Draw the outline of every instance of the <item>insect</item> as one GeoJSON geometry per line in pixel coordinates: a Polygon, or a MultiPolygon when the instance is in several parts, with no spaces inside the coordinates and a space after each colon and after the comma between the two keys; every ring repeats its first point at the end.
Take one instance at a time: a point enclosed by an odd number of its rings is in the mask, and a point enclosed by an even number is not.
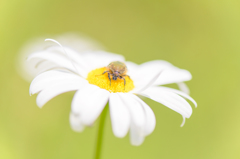
{"type": "Polygon", "coordinates": [[[106,68],[107,68],[107,71],[105,71],[101,74],[104,75],[106,73],[108,73],[108,77],[110,81],[110,87],[111,85],[111,80],[117,80],[119,77],[119,79],[123,79],[124,81],[124,89],[125,91],[126,79],[125,81],[125,76],[127,76],[130,80],[130,76],[126,75],[127,71],[127,69],[126,65],[122,62],[118,61],[113,61],[115,62],[111,62],[106,68]]]}

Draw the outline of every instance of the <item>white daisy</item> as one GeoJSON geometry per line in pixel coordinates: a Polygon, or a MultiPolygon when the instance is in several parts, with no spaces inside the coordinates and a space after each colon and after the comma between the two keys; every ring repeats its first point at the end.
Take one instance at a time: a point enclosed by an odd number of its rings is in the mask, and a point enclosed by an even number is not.
{"type": "MultiPolygon", "coordinates": [[[[155,115],[151,109],[138,95],[146,97],[158,102],[177,112],[182,115],[183,119],[182,126],[185,122],[185,118],[189,118],[192,113],[192,108],[185,98],[191,101],[197,106],[196,102],[186,93],[178,90],[159,85],[174,83],[181,83],[191,79],[191,74],[186,70],[178,68],[165,61],[158,60],[148,62],[138,65],[132,62],[125,61],[123,56],[102,51],[88,52],[80,54],[70,48],[62,47],[52,47],[40,52],[36,52],[30,55],[28,60],[40,59],[55,64],[47,69],[50,69],[42,73],[35,77],[30,86],[30,94],[34,94],[38,93],[37,100],[37,104],[40,108],[56,95],[70,91],[76,91],[71,104],[70,123],[72,129],[79,132],[83,130],[85,126],[90,126],[97,119],[108,102],[109,106],[112,128],[114,135],[121,138],[125,136],[130,130],[130,140],[132,145],[139,145],[143,142],[145,137],[153,132],[156,122],[155,115]],[[117,61],[121,64],[126,65],[128,72],[121,75],[129,75],[130,77],[125,76],[126,85],[121,77],[114,80],[111,70],[102,75],[103,72],[108,71],[109,63],[117,61]],[[108,74],[109,73],[111,80],[111,86],[108,74]]],[[[59,44],[58,42],[51,40],[59,44]]]]}

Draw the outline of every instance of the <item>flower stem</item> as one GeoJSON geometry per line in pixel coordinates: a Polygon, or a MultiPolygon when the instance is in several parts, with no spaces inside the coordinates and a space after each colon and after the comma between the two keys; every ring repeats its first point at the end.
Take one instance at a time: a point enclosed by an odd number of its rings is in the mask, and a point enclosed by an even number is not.
{"type": "Polygon", "coordinates": [[[101,153],[102,143],[103,137],[103,133],[105,121],[108,110],[108,105],[107,105],[102,112],[100,118],[99,125],[97,138],[95,152],[95,158],[93,159],[100,159],[101,153]]]}

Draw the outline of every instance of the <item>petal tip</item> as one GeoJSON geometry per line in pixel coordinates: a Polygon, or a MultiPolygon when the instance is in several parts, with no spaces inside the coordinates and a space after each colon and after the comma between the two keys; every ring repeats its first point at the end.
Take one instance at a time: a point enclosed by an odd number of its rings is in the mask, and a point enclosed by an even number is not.
{"type": "Polygon", "coordinates": [[[184,116],[183,119],[183,120],[180,126],[181,127],[183,127],[185,123],[185,119],[186,120],[184,116]]]}
{"type": "Polygon", "coordinates": [[[125,134],[124,134],[114,133],[115,136],[119,138],[123,138],[127,135],[125,134]]]}
{"type": "Polygon", "coordinates": [[[37,106],[40,108],[42,108],[44,104],[38,101],[37,102],[37,106]]]}

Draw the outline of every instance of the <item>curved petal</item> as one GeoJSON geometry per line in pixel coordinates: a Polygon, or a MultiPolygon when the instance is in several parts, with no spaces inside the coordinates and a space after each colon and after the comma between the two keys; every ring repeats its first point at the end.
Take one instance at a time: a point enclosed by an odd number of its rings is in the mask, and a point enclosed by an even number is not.
{"type": "MultiPolygon", "coordinates": [[[[50,54],[59,55],[61,58],[62,56],[66,58],[67,60],[76,62],[76,64],[82,67],[87,68],[88,66],[88,65],[84,59],[83,60],[82,53],[77,52],[74,50],[68,47],[66,47],[55,45],[57,46],[51,46],[46,48],[46,49],[40,51],[43,52],[45,53],[43,54],[50,54]]],[[[53,42],[52,39],[49,39],[49,40],[53,42]]],[[[38,53],[36,52],[32,54],[38,53]]],[[[59,44],[58,41],[57,44],[59,44]]],[[[31,56],[32,55],[28,56],[31,57],[31,56]]],[[[46,40],[48,40],[47,38],[46,40]]]]}
{"type": "Polygon", "coordinates": [[[65,81],[72,81],[70,80],[86,83],[87,81],[79,76],[76,75],[71,73],[59,71],[53,70],[39,74],[37,77],[35,77],[30,86],[29,93],[31,94],[29,95],[37,93],[46,88],[48,88],[47,87],[59,82],[61,83],[65,81]]]}
{"type": "Polygon", "coordinates": [[[145,138],[145,136],[143,134],[139,133],[139,129],[132,121],[130,129],[130,141],[132,145],[136,146],[140,146],[143,142],[145,138]]]}
{"type": "MultiPolygon", "coordinates": [[[[69,57],[71,56],[68,57],[62,53],[61,52],[60,54],[58,49],[54,49],[52,50],[46,50],[38,52],[36,52],[32,54],[28,57],[28,61],[31,61],[33,59],[41,59],[46,60],[55,64],[58,66],[68,69],[74,72],[78,73],[82,76],[85,77],[87,76],[87,72],[85,67],[80,65],[82,64],[78,62],[74,62],[73,58],[69,57]]],[[[71,55],[72,52],[70,51],[68,51],[68,55],[71,55]]],[[[78,57],[75,57],[75,61],[77,58],[78,57]]],[[[78,56],[77,53],[76,55],[78,56]]],[[[40,64],[43,65],[45,64],[40,64]]],[[[37,66],[37,63],[36,64],[37,66]]]]}
{"type": "Polygon", "coordinates": [[[50,47],[46,50],[45,51],[49,53],[56,53],[63,56],[69,60],[71,60],[77,63],[77,65],[81,66],[82,67],[87,68],[88,66],[88,65],[84,59],[82,55],[82,53],[79,53],[75,51],[68,47],[62,47],[64,48],[57,46],[53,46],[51,47],[50,47]]]}
{"type": "Polygon", "coordinates": [[[47,70],[49,70],[55,67],[57,67],[57,65],[48,61],[41,59],[37,59],[37,58],[29,60],[30,61],[26,61],[26,57],[23,65],[22,63],[22,68],[19,67],[19,73],[21,73],[27,81],[32,81],[34,78],[35,77],[39,74],[47,70]]]}
{"type": "Polygon", "coordinates": [[[187,94],[178,90],[166,87],[160,86],[161,89],[175,93],[191,101],[195,106],[196,108],[197,106],[197,104],[195,100],[187,94]]]}
{"type": "Polygon", "coordinates": [[[192,113],[192,109],[189,103],[183,98],[175,93],[163,90],[163,89],[156,87],[151,87],[144,91],[140,93],[140,94],[160,103],[161,103],[166,106],[182,115],[184,117],[188,118],[190,117],[192,113]]]}
{"type": "Polygon", "coordinates": [[[71,128],[75,131],[78,132],[82,132],[84,130],[84,126],[80,120],[80,119],[79,115],[75,114],[71,112],[70,115],[69,119],[71,128]]]}
{"type": "Polygon", "coordinates": [[[130,93],[119,93],[120,96],[124,102],[127,106],[129,110],[131,115],[130,134],[130,138],[131,144],[137,146],[141,145],[144,140],[145,136],[150,134],[154,130],[156,122],[155,117],[155,116],[149,106],[145,103],[138,97],[137,96],[130,93]]]}
{"type": "Polygon", "coordinates": [[[132,122],[134,123],[135,127],[137,127],[138,131],[139,134],[143,136],[144,136],[144,130],[146,122],[146,116],[143,108],[140,102],[136,100],[133,94],[129,93],[119,93],[119,95],[126,105],[129,110],[131,117],[132,122]]]}
{"type": "Polygon", "coordinates": [[[80,89],[81,87],[85,85],[86,84],[81,82],[77,79],[73,80],[63,80],[55,83],[51,85],[48,85],[48,87],[40,92],[37,97],[37,104],[40,108],[45,104],[51,99],[56,96],[63,93],[80,89]]]}
{"type": "Polygon", "coordinates": [[[130,133],[130,141],[132,145],[137,146],[141,145],[143,142],[145,138],[145,127],[147,123],[146,115],[142,106],[140,102],[136,99],[135,95],[128,93],[119,93],[120,96],[127,106],[130,112],[131,116],[130,133]]]}
{"type": "Polygon", "coordinates": [[[181,83],[177,83],[178,86],[181,91],[189,95],[190,93],[190,91],[188,87],[184,82],[179,82],[181,83]]]}
{"type": "Polygon", "coordinates": [[[160,85],[173,83],[177,83],[185,81],[191,80],[192,77],[189,71],[182,69],[180,69],[165,61],[161,60],[154,60],[156,61],[152,61],[144,63],[140,65],[138,71],[136,71],[136,73],[131,76],[133,78],[140,82],[146,78],[146,77],[150,76],[154,73],[158,71],[162,71],[161,75],[159,77],[153,84],[154,85],[160,85]],[[141,77],[145,76],[144,77],[144,78],[141,77]]]}
{"type": "Polygon", "coordinates": [[[139,80],[133,79],[135,88],[130,92],[132,93],[137,93],[143,91],[149,87],[150,86],[154,84],[157,79],[158,79],[162,72],[161,71],[157,71],[155,72],[150,75],[146,77],[142,78],[142,80],[139,80]]]}
{"type": "Polygon", "coordinates": [[[130,125],[130,115],[129,111],[126,106],[122,100],[119,96],[118,93],[111,93],[110,95],[109,102],[110,114],[112,126],[113,132],[115,136],[121,138],[125,136],[128,132],[130,125]]]}
{"type": "Polygon", "coordinates": [[[161,77],[158,78],[154,84],[155,85],[162,85],[166,84],[177,83],[185,81],[188,81],[192,79],[192,76],[190,72],[186,70],[175,68],[168,68],[164,69],[164,70],[161,76],[161,77]]]}
{"type": "MultiPolygon", "coordinates": [[[[71,108],[73,109],[71,109],[73,113],[77,114],[81,114],[79,113],[82,112],[83,106],[80,105],[82,99],[83,100],[85,99],[83,98],[90,97],[92,93],[96,91],[96,90],[100,88],[96,86],[91,84],[88,84],[80,90],[77,91],[74,96],[72,101],[71,108]]],[[[93,100],[95,100],[94,98],[93,100]]]]}
{"type": "Polygon", "coordinates": [[[76,92],[76,93],[74,96],[72,103],[72,109],[73,113],[76,113],[80,115],[81,121],[84,125],[92,125],[93,123],[98,117],[107,103],[109,98],[110,93],[107,90],[101,89],[98,87],[94,85],[89,84],[82,89],[76,92]]]}
{"type": "Polygon", "coordinates": [[[143,101],[139,98],[140,97],[135,96],[135,99],[140,102],[145,112],[146,118],[145,131],[145,135],[148,135],[152,133],[155,128],[156,124],[156,119],[154,113],[150,107],[143,101]]]}
{"type": "MultiPolygon", "coordinates": [[[[56,48],[56,51],[59,50],[59,53],[63,53],[63,50],[53,42],[45,42],[43,37],[38,37],[40,38],[31,39],[31,41],[26,44],[21,50],[20,54],[19,55],[17,68],[19,72],[23,77],[25,79],[30,82],[35,76],[41,72],[43,72],[47,66],[49,65],[44,62],[45,63],[42,63],[40,68],[34,68],[38,61],[34,60],[29,61],[31,62],[26,62],[26,57],[30,54],[34,52],[42,50],[47,51],[51,50],[56,48]]],[[[55,39],[61,43],[64,47],[67,53],[70,54],[75,50],[75,54],[80,55],[84,52],[87,51],[102,50],[105,48],[102,46],[96,41],[88,37],[82,35],[78,35],[75,33],[66,33],[58,36],[54,36],[54,40],[55,39]],[[68,49],[68,48],[72,48],[70,53],[68,49]]],[[[82,61],[76,61],[76,57],[72,57],[70,58],[78,63],[82,64],[82,61]]]]}
{"type": "Polygon", "coordinates": [[[186,119],[187,118],[183,117],[183,120],[180,126],[181,127],[183,127],[185,123],[186,119]]]}

